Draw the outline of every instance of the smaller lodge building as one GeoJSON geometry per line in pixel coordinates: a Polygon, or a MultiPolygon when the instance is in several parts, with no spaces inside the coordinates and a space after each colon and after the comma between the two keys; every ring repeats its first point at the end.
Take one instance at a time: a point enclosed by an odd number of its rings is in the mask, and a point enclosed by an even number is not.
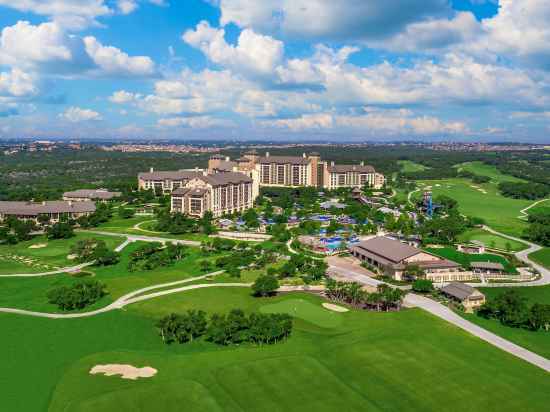
{"type": "Polygon", "coordinates": [[[113,200],[122,196],[121,192],[111,192],[105,189],[82,189],[77,191],[65,192],[63,195],[63,200],[68,201],[74,201],[78,202],[91,200],[92,201],[105,202],[113,200]]]}
{"type": "Polygon", "coordinates": [[[380,236],[356,244],[350,248],[352,255],[364,262],[377,268],[386,275],[398,280],[403,280],[406,268],[411,265],[415,265],[421,268],[426,274],[426,278],[435,282],[454,280],[461,280],[460,265],[457,263],[434,255],[405,243],[386,237],[380,236]]]}
{"type": "Polygon", "coordinates": [[[500,263],[496,262],[471,262],[470,267],[473,273],[483,275],[500,275],[504,274],[505,270],[504,266],[500,263]]]}
{"type": "Polygon", "coordinates": [[[452,282],[440,289],[441,292],[453,300],[462,304],[466,312],[471,313],[472,311],[486,302],[485,295],[480,292],[471,286],[470,285],[458,282],[452,282]]]}
{"type": "Polygon", "coordinates": [[[96,211],[96,206],[94,202],[88,200],[76,202],[70,201],[46,201],[38,203],[34,202],[18,201],[0,201],[0,222],[10,217],[14,217],[23,220],[33,220],[37,223],[39,215],[45,215],[49,217],[50,221],[54,223],[58,222],[63,218],[72,219],[76,219],[82,216],[88,216],[96,211]]]}

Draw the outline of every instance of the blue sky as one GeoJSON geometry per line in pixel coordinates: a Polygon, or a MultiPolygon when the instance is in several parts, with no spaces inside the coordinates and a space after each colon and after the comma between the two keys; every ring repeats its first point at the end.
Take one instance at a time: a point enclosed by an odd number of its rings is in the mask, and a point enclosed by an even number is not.
{"type": "Polygon", "coordinates": [[[27,137],[134,139],[247,139],[353,141],[411,140],[524,141],[550,143],[550,4],[544,0],[338,0],[93,0],[0,0],[0,138],[27,137]]]}

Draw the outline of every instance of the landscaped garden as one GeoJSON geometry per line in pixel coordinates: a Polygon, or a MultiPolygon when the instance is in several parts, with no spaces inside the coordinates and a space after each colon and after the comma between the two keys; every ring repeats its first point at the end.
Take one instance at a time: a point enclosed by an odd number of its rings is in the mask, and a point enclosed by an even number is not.
{"type": "Polygon", "coordinates": [[[426,251],[433,254],[455,262],[460,264],[463,268],[468,269],[470,268],[470,264],[474,262],[488,262],[501,263],[504,267],[505,271],[509,273],[517,273],[517,271],[513,265],[504,256],[487,253],[481,254],[469,254],[460,252],[453,248],[447,247],[442,248],[426,248],[426,251]]]}

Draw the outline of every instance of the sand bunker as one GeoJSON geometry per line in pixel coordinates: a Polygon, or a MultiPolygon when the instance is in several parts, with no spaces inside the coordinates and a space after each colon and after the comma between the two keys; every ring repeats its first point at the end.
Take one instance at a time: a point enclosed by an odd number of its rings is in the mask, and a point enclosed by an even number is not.
{"type": "Polygon", "coordinates": [[[44,248],[48,246],[47,244],[35,244],[28,247],[30,249],[39,249],[44,248]]]}
{"type": "Polygon", "coordinates": [[[157,374],[157,370],[151,367],[137,368],[131,365],[113,364],[109,364],[107,365],[96,365],[90,370],[90,374],[94,375],[97,374],[103,374],[106,376],[121,375],[122,379],[136,380],[139,378],[150,378],[157,374]]]}
{"type": "Polygon", "coordinates": [[[341,306],[329,303],[323,303],[322,306],[326,309],[337,312],[341,312],[341,313],[350,311],[346,308],[341,306]]]}

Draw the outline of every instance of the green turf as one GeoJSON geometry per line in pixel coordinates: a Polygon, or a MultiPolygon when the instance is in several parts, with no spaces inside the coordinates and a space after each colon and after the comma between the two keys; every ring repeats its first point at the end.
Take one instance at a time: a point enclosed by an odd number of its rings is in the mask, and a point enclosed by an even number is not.
{"type": "Polygon", "coordinates": [[[488,253],[482,254],[468,254],[457,251],[455,248],[426,248],[428,252],[455,262],[467,269],[472,262],[490,262],[501,263],[508,273],[517,273],[517,270],[510,263],[507,259],[502,256],[488,253]]]}
{"type": "Polygon", "coordinates": [[[421,171],[428,169],[427,167],[421,164],[408,160],[397,161],[401,168],[401,171],[405,173],[409,173],[421,171]]]}
{"type": "Polygon", "coordinates": [[[303,299],[287,299],[277,303],[261,306],[260,311],[264,313],[286,313],[296,318],[302,319],[324,328],[333,328],[339,326],[343,320],[343,314],[328,310],[324,308],[319,304],[315,304],[303,299]]]}
{"type": "Polygon", "coordinates": [[[489,177],[494,183],[507,182],[525,182],[525,180],[501,173],[495,166],[486,164],[482,162],[478,161],[469,162],[458,165],[459,170],[463,170],[468,171],[477,175],[489,177]]]}
{"type": "Polygon", "coordinates": [[[505,238],[491,233],[482,229],[472,229],[467,231],[460,235],[458,240],[461,242],[467,242],[478,241],[482,242],[487,247],[500,249],[504,250],[508,250],[508,247],[514,252],[526,249],[528,247],[526,244],[505,238]]]}
{"type": "MultiPolygon", "coordinates": [[[[135,242],[126,247],[122,252],[120,262],[116,265],[104,267],[91,267],[86,269],[94,274],[93,278],[106,283],[109,294],[93,306],[85,309],[87,311],[104,306],[121,296],[129,292],[152,285],[166,283],[202,275],[198,263],[203,258],[198,248],[189,247],[187,257],[173,266],[147,271],[129,272],[127,268],[130,253],[137,248],[144,244],[144,242],[135,242]]],[[[0,278],[0,306],[39,311],[58,312],[57,308],[53,305],[47,303],[46,294],[48,290],[61,285],[69,285],[81,280],[66,274],[60,274],[43,277],[25,278],[0,278]]]]}
{"type": "Polygon", "coordinates": [[[536,252],[529,254],[529,258],[536,262],[537,263],[549,269],[550,269],[550,247],[548,248],[544,248],[536,252]]]}
{"type": "Polygon", "coordinates": [[[547,199],[531,208],[526,212],[529,214],[542,213],[546,214],[550,214],[550,199],[547,199]]]}
{"type": "MultiPolygon", "coordinates": [[[[547,373],[509,355],[422,311],[414,309],[396,313],[378,313],[355,310],[342,314],[342,324],[333,328],[323,328],[297,318],[291,338],[282,344],[262,346],[221,347],[201,341],[186,345],[163,345],[153,327],[153,320],[134,311],[119,311],[92,318],[63,321],[0,315],[0,326],[4,332],[0,344],[3,358],[1,379],[4,411],[98,411],[155,410],[294,411],[395,411],[490,411],[545,411],[550,400],[550,383],[547,373]],[[159,372],[154,378],[135,381],[88,374],[93,365],[119,363],[155,367],[159,372]]],[[[260,299],[244,294],[233,302],[249,311],[288,300],[300,299],[318,305],[322,302],[318,297],[302,294],[260,299]]],[[[210,302],[190,296],[202,291],[194,291],[181,296],[182,300],[191,299],[206,308],[210,304],[225,311],[234,306],[230,303],[224,306],[219,302],[227,297],[210,294],[210,302]]]]}
{"type": "Polygon", "coordinates": [[[75,265],[75,262],[67,259],[71,247],[80,240],[88,238],[95,238],[105,241],[109,248],[113,249],[124,241],[124,239],[115,237],[87,234],[89,233],[77,233],[74,238],[57,240],[49,240],[44,236],[36,236],[31,240],[8,246],[6,245],[0,246],[0,274],[34,273],[47,272],[61,268],[75,265]],[[14,255],[30,259],[29,263],[25,263],[7,256],[14,255]],[[32,245],[38,245],[46,243],[47,247],[35,249],[29,248],[32,245]]]}
{"type": "MultiPolygon", "coordinates": [[[[485,319],[476,315],[463,315],[468,319],[482,327],[517,344],[543,356],[550,359],[550,333],[541,331],[535,332],[529,330],[504,326],[499,321],[491,319],[485,319]]],[[[550,285],[549,286],[505,288],[479,288],[480,291],[485,294],[488,299],[493,298],[509,290],[513,290],[526,298],[529,305],[536,303],[550,304],[550,285]]]]}
{"type": "MultiPolygon", "coordinates": [[[[427,190],[432,190],[435,199],[440,195],[448,196],[458,201],[460,212],[468,216],[483,218],[490,227],[504,233],[519,237],[527,226],[526,222],[518,218],[520,211],[533,203],[532,201],[507,198],[499,194],[496,184],[491,183],[476,185],[466,179],[448,179],[446,180],[423,181],[418,184],[427,190]],[[482,192],[472,186],[476,186],[487,193],[482,192]]],[[[415,198],[422,198],[422,190],[415,194],[415,198]]]]}

